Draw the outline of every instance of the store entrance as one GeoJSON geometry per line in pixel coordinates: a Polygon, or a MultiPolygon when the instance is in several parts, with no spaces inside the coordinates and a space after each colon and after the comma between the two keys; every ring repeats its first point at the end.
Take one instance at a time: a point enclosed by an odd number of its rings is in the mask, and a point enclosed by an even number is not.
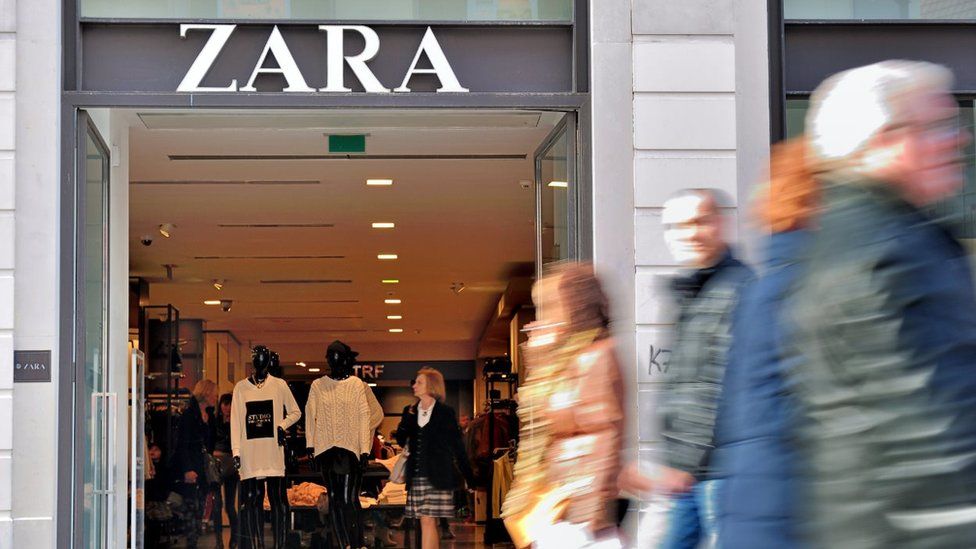
{"type": "MultiPolygon", "coordinates": [[[[281,369],[272,373],[285,380],[300,409],[305,407],[311,382],[329,372],[325,348],[338,339],[358,353],[355,372],[374,392],[385,414],[377,432],[376,457],[392,456],[398,449],[391,437],[405,407],[415,402],[410,383],[422,366],[433,366],[446,376],[446,401],[463,417],[473,418],[489,401],[509,398],[515,382],[486,386],[482,370],[486,358],[507,356],[517,377],[519,329],[532,318],[530,284],[545,263],[576,257],[576,134],[574,113],[513,110],[149,110],[92,111],[90,127],[100,168],[112,172],[100,194],[88,192],[89,204],[104,203],[106,304],[105,341],[94,341],[102,351],[98,394],[131,394],[129,410],[95,400],[85,437],[109,442],[99,452],[118,454],[123,445],[102,432],[129,433],[122,455],[114,456],[114,483],[89,475],[111,489],[85,517],[104,526],[92,535],[147,547],[220,546],[230,545],[234,504],[234,491],[204,488],[199,502],[186,502],[191,476],[182,471],[187,407],[214,396],[207,422],[224,422],[220,404],[251,371],[251,349],[261,344],[278,354],[281,369]],[[127,271],[127,284],[108,278],[127,271]]],[[[287,525],[289,543],[307,547],[333,539],[316,491],[323,482],[306,455],[303,420],[288,430],[285,443],[286,484],[294,490],[287,525]]],[[[387,527],[398,522],[396,506],[378,506],[392,511],[368,515],[367,540],[405,544],[407,535],[387,527]]],[[[376,500],[384,483],[379,472],[366,494],[376,500]]],[[[270,519],[263,529],[271,547],[273,530],[270,519]]],[[[107,463],[92,451],[91,466],[107,463]]]]}

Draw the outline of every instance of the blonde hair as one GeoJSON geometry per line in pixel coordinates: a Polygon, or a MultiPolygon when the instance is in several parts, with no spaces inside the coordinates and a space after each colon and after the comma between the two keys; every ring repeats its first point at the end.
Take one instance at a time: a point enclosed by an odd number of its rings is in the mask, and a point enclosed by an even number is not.
{"type": "Polygon", "coordinates": [[[423,367],[418,372],[418,376],[423,375],[427,383],[427,392],[437,400],[442,402],[446,396],[446,387],[444,377],[442,373],[435,369],[430,367],[423,367]]]}
{"type": "Polygon", "coordinates": [[[775,145],[771,155],[769,184],[757,198],[756,206],[758,215],[764,226],[774,233],[808,228],[811,224],[820,204],[820,184],[809,157],[809,145],[806,139],[801,136],[775,145]]]}
{"type": "Polygon", "coordinates": [[[205,402],[208,395],[212,395],[217,396],[218,391],[216,383],[208,379],[201,379],[196,383],[192,392],[193,395],[199,403],[205,402]]]}

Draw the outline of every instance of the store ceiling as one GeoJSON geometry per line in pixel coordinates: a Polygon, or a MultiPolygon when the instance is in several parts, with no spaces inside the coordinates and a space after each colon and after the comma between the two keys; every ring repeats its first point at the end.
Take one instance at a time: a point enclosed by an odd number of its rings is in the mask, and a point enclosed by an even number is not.
{"type": "Polygon", "coordinates": [[[280,353],[285,364],[321,362],[327,343],[339,338],[361,352],[360,360],[473,359],[481,333],[510,277],[532,273],[534,257],[534,193],[518,182],[533,179],[532,153],[560,119],[557,112],[386,111],[367,111],[187,113],[164,111],[130,113],[130,274],[149,279],[152,304],[175,304],[183,318],[203,318],[209,330],[231,330],[244,345],[266,344],[280,353]],[[325,159],[328,133],[367,133],[367,154],[391,159],[325,159]],[[233,300],[230,312],[202,304],[209,299],[233,300]],[[367,187],[367,178],[393,178],[392,187],[367,187]],[[162,238],[157,228],[164,223],[174,224],[171,238],[162,238]],[[394,222],[395,229],[372,229],[372,222],[394,222]],[[377,254],[398,254],[396,261],[377,260],[377,254]],[[152,235],[152,246],[141,245],[141,235],[152,235]],[[225,280],[221,292],[212,287],[213,279],[225,280]],[[382,279],[399,279],[398,285],[381,284],[382,279]],[[465,284],[460,294],[451,289],[454,283],[465,284]],[[392,298],[403,300],[398,306],[383,303],[392,298]],[[388,320],[386,315],[403,315],[403,320],[388,320]],[[174,265],[170,281],[165,265],[174,265]]]}

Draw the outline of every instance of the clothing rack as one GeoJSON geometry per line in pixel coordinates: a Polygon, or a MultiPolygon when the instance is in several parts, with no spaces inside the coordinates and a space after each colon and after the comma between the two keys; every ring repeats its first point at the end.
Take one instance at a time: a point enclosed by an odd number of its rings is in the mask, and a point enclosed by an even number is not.
{"type": "MultiPolygon", "coordinates": [[[[491,454],[494,459],[494,450],[505,443],[505,449],[510,449],[511,441],[495,441],[495,410],[506,409],[511,410],[514,403],[511,399],[500,399],[500,392],[495,387],[500,386],[507,386],[509,395],[517,384],[517,374],[496,371],[485,372],[485,380],[486,400],[488,412],[489,447],[493,449],[491,454]]],[[[489,478],[486,502],[486,517],[484,535],[484,544],[506,543],[512,541],[501,518],[493,516],[493,494],[494,472],[493,467],[488,469],[489,478]]],[[[500,360],[494,359],[496,365],[500,360]]]]}

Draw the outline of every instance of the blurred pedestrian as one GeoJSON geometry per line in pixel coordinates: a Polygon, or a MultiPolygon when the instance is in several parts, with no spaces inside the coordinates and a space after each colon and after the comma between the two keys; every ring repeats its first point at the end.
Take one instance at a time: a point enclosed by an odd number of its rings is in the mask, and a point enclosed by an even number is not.
{"type": "Polygon", "coordinates": [[[473,474],[464,449],[456,413],[452,408],[443,402],[446,390],[443,375],[436,369],[425,367],[419,371],[413,384],[413,393],[420,401],[406,410],[397,433],[398,442],[408,447],[406,517],[420,519],[422,549],[436,549],[439,545],[438,519],[455,517],[455,506],[454,491],[458,485],[456,466],[469,486],[474,486],[473,474]]]}
{"type": "Polygon", "coordinates": [[[723,485],[719,500],[718,532],[722,533],[718,543],[723,549],[792,548],[798,545],[797,508],[802,499],[796,477],[799,470],[795,442],[795,401],[788,387],[784,343],[789,337],[789,324],[783,321],[785,297],[805,265],[803,259],[810,241],[810,225],[819,205],[819,186],[807,162],[808,141],[802,137],[773,148],[770,183],[758,202],[759,226],[768,236],[765,241],[765,259],[758,269],[758,279],[743,288],[733,317],[731,345],[719,413],[722,419],[716,430],[715,463],[722,473],[723,485]]]}
{"type": "Polygon", "coordinates": [[[616,525],[617,478],[620,468],[624,415],[621,401],[622,377],[609,327],[610,317],[608,300],[590,265],[569,264],[556,267],[534,286],[533,295],[538,317],[527,329],[531,333],[525,347],[526,383],[520,388],[518,413],[522,423],[520,442],[513,483],[503,504],[505,523],[518,547],[532,546],[540,548],[620,547],[616,525]]]}
{"type": "Polygon", "coordinates": [[[725,220],[721,207],[733,206],[721,191],[714,189],[685,189],[666,201],[662,215],[666,242],[674,260],[685,270],[672,282],[678,310],[669,369],[659,409],[661,413],[666,465],[655,480],[655,489],[672,494],[667,526],[661,547],[667,549],[695,549],[700,543],[714,548],[717,538],[717,509],[721,480],[712,460],[718,407],[726,367],[732,314],[741,287],[751,276],[751,271],[735,257],[726,238],[725,220]]]}
{"type": "Polygon", "coordinates": [[[239,541],[237,511],[237,494],[240,481],[238,471],[234,468],[230,437],[230,425],[232,393],[225,393],[220,396],[216,410],[216,420],[213,425],[214,449],[213,454],[220,466],[221,482],[214,487],[213,523],[217,549],[221,549],[223,545],[223,524],[222,509],[227,515],[231,532],[228,549],[237,549],[239,541]]]}
{"type": "Polygon", "coordinates": [[[888,61],[846,71],[830,77],[815,91],[806,123],[814,162],[822,168],[823,210],[817,218],[806,273],[800,278],[790,310],[795,331],[792,342],[801,357],[794,370],[805,425],[799,430],[810,486],[804,497],[809,520],[804,531],[813,546],[870,548],[973,547],[976,542],[976,297],[965,247],[925,211],[927,206],[950,195],[964,183],[960,152],[970,137],[960,129],[958,107],[950,92],[953,78],[948,69],[925,62],[888,61]]]}
{"type": "Polygon", "coordinates": [[[187,519],[183,525],[187,548],[196,548],[202,528],[202,522],[206,499],[211,490],[206,473],[207,454],[213,453],[213,440],[210,426],[213,422],[212,411],[218,397],[217,385],[211,380],[204,379],[197,382],[187,405],[179,420],[174,457],[178,480],[182,481],[179,490],[187,510],[187,519]]]}

